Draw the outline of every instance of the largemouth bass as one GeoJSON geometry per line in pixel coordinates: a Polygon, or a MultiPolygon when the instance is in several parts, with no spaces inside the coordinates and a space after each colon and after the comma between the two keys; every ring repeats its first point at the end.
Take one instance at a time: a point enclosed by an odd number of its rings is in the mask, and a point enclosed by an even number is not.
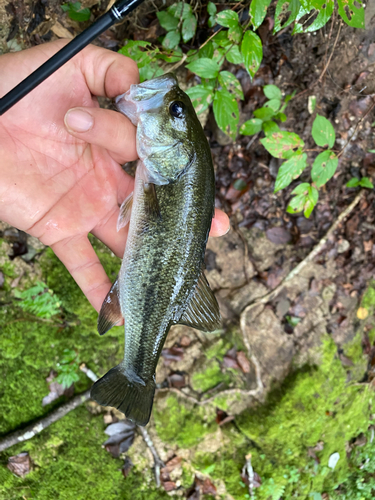
{"type": "Polygon", "coordinates": [[[98,320],[98,331],[102,335],[123,318],[125,331],[125,352],[123,361],[95,383],[91,391],[91,397],[101,405],[116,407],[138,425],[146,425],[150,417],[155,389],[155,369],[170,327],[175,324],[183,324],[205,331],[215,331],[220,325],[219,307],[203,272],[204,253],[214,211],[215,183],[211,154],[206,137],[189,98],[178,86],[176,79],[171,73],[137,85],[132,85],[129,91],[116,99],[117,106],[137,127],[137,149],[139,156],[136,173],[134,192],[122,203],[118,223],[118,230],[130,223],[126,247],[119,275],[103,303],[98,320]]]}

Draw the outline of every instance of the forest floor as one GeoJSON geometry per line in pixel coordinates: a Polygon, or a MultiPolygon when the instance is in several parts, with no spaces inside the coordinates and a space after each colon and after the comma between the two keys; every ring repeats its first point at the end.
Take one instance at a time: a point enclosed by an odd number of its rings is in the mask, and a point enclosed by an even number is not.
{"type": "MultiPolygon", "coordinates": [[[[281,128],[298,133],[309,147],[315,147],[311,137],[312,116],[308,110],[308,96],[316,95],[318,112],[332,121],[335,129],[337,152],[347,145],[334,177],[320,192],[320,199],[310,218],[285,213],[292,187],[273,194],[279,162],[268,154],[256,137],[239,136],[234,144],[226,138],[209,114],[204,128],[213,154],[216,175],[217,205],[231,216],[232,230],[222,238],[209,240],[206,255],[207,277],[218,298],[223,318],[223,329],[209,336],[183,326],[172,327],[157,368],[157,390],[152,417],[147,430],[162,464],[158,464],[144,435],[124,422],[121,413],[87,401],[44,431],[0,453],[0,500],[103,499],[203,498],[312,499],[372,499],[375,494],[375,458],[373,388],[375,357],[375,190],[345,187],[351,177],[368,177],[375,183],[375,155],[373,94],[375,90],[375,7],[369,3],[366,13],[366,30],[351,30],[336,17],[317,33],[292,35],[289,27],[274,36],[269,16],[258,31],[264,46],[264,60],[252,83],[242,67],[227,64],[241,82],[246,99],[240,103],[241,121],[246,121],[266,100],[261,87],[275,83],[286,94],[297,92],[286,109],[287,120],[281,128]],[[358,201],[311,260],[308,256],[354,200],[358,201]],[[245,189],[236,190],[234,184],[240,178],[245,189]],[[293,275],[293,268],[306,261],[301,271],[293,275]],[[155,471],[162,486],[156,486],[155,471]]],[[[100,377],[123,356],[123,329],[119,327],[100,338],[96,331],[96,314],[52,251],[14,228],[0,224],[0,444],[7,435],[41,419],[92,384],[78,364],[83,363],[100,377]],[[26,311],[16,294],[33,286],[41,279],[58,301],[59,312],[50,319],[40,318],[26,311]],[[53,380],[63,364],[68,348],[77,380],[65,393],[53,380]]],[[[27,48],[63,36],[72,37],[87,25],[69,20],[58,0],[18,1],[0,0],[0,54],[27,48]]],[[[146,2],[129,20],[103,34],[96,43],[112,50],[119,50],[126,38],[156,40],[158,33],[154,2],[146,2]]],[[[121,263],[99,242],[91,238],[108,275],[114,280],[121,263]]],[[[91,8],[92,20],[105,11],[106,3],[92,0],[82,3],[91,8]]],[[[181,69],[177,72],[184,84],[192,85],[194,76],[181,69]]]]}

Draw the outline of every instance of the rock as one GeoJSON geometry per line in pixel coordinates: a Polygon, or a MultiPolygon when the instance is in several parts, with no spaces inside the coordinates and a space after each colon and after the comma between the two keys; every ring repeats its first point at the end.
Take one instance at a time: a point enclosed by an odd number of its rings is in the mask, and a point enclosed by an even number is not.
{"type": "Polygon", "coordinates": [[[283,380],[289,371],[295,350],[294,344],[292,338],[284,332],[283,326],[271,309],[265,308],[262,304],[254,307],[250,306],[244,310],[241,316],[241,329],[243,334],[250,344],[251,351],[259,363],[261,372],[260,376],[264,386],[268,390],[273,381],[283,380]]]}
{"type": "Polygon", "coordinates": [[[256,266],[259,271],[263,271],[269,269],[274,263],[277,258],[276,254],[283,249],[286,256],[287,254],[286,244],[278,244],[274,243],[267,238],[265,233],[256,227],[252,227],[251,229],[241,229],[242,233],[247,241],[249,248],[249,250],[256,263],[256,266]]]}
{"type": "Polygon", "coordinates": [[[226,235],[220,238],[210,238],[207,245],[208,253],[206,275],[212,289],[215,290],[222,288],[238,288],[245,285],[246,281],[254,275],[254,267],[249,259],[245,261],[245,254],[244,243],[235,231],[232,228],[226,235]]]}

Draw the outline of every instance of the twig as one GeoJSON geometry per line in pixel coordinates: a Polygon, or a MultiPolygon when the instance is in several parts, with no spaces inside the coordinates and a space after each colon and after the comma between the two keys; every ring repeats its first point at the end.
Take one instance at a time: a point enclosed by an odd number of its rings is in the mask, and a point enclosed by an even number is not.
{"type": "MultiPolygon", "coordinates": [[[[160,486],[160,474],[161,468],[165,466],[165,465],[159,456],[150,436],[145,428],[138,425],[137,427],[145,442],[152,454],[154,459],[155,473],[155,480],[158,488],[160,486]]],[[[84,373],[94,382],[95,382],[100,378],[83,363],[80,366],[80,370],[84,373]]]]}
{"type": "Polygon", "coordinates": [[[1,452],[16,444],[30,439],[45,429],[85,402],[90,399],[90,390],[88,390],[76,396],[66,403],[57,408],[47,416],[41,419],[21,430],[10,433],[0,440],[0,452],[1,452]]]}
{"type": "Polygon", "coordinates": [[[330,55],[328,60],[324,67],[322,72],[319,78],[315,83],[314,86],[318,83],[320,83],[322,80],[329,66],[333,56],[339,37],[341,30],[342,24],[342,20],[340,20],[340,23],[336,38],[330,55]]]}
{"type": "Polygon", "coordinates": [[[154,460],[155,475],[155,479],[157,487],[160,487],[160,476],[161,468],[166,466],[165,465],[164,463],[161,459],[154,445],[152,440],[145,427],[137,426],[138,430],[142,436],[144,441],[150,450],[153,456],[154,460]]]}
{"type": "Polygon", "coordinates": [[[168,72],[173,72],[184,63],[187,58],[187,54],[184,54],[182,58],[170,68],[169,67],[168,72]]]}
{"type": "Polygon", "coordinates": [[[336,230],[340,224],[351,212],[359,202],[364,194],[365,190],[361,190],[350,205],[339,215],[337,219],[332,225],[325,235],[303,261],[300,262],[284,279],[276,288],[264,296],[257,299],[252,303],[247,306],[247,308],[251,308],[261,304],[265,304],[267,303],[280,293],[280,291],[284,288],[285,284],[299,274],[304,267],[310,262],[320,253],[330,237],[336,230]]]}

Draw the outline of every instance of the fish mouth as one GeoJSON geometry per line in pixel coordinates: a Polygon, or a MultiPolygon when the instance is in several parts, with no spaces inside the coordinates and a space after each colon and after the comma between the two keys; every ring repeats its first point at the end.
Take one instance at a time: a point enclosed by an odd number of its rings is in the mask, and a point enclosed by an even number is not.
{"type": "Polygon", "coordinates": [[[164,97],[172,88],[178,85],[176,77],[170,73],[166,74],[140,84],[132,84],[129,90],[123,94],[116,97],[115,102],[117,109],[130,119],[134,125],[138,125],[138,118],[141,113],[146,112],[159,107],[162,105],[164,97]]]}

